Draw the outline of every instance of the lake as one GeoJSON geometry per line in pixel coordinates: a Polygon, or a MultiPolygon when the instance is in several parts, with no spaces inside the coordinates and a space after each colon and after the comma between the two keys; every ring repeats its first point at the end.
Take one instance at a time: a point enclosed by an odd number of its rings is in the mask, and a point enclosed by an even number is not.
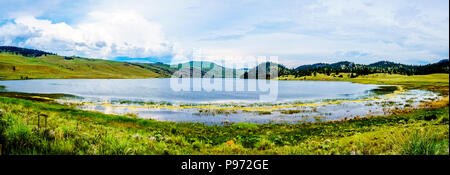
{"type": "MultiPolygon", "coordinates": [[[[173,91],[170,85],[170,79],[57,79],[53,80],[25,80],[1,81],[0,84],[6,86],[6,90],[13,92],[40,93],[49,94],[58,93],[75,95],[90,100],[101,100],[106,102],[118,100],[137,101],[145,101],[181,103],[210,103],[227,101],[234,102],[244,102],[248,103],[257,102],[269,102],[259,100],[259,95],[268,93],[257,89],[255,91],[249,91],[246,87],[243,91],[213,91],[207,92],[203,89],[199,91],[193,91],[193,87],[187,91],[173,91]]],[[[379,87],[378,85],[357,84],[348,82],[305,81],[278,81],[278,94],[275,102],[301,100],[312,100],[342,98],[353,98],[370,94],[372,89],[379,87]]],[[[224,81],[225,83],[235,84],[240,83],[245,87],[251,84],[256,84],[259,82],[265,82],[270,80],[244,80],[240,82],[233,83],[232,79],[214,79],[224,81]]],[[[200,79],[193,79],[190,81],[195,81],[200,79]]]]}
{"type": "Polygon", "coordinates": [[[408,91],[392,95],[397,88],[393,86],[384,86],[332,81],[287,81],[221,78],[211,79],[177,79],[163,78],[161,79],[61,79],[39,80],[22,80],[0,81],[0,85],[5,86],[4,91],[13,92],[49,94],[68,94],[78,96],[74,98],[56,99],[62,103],[78,103],[80,109],[98,111],[110,114],[119,114],[134,113],[140,117],[166,121],[202,122],[208,124],[222,124],[228,122],[253,122],[257,123],[280,122],[294,122],[336,120],[358,116],[375,115],[381,115],[386,114],[386,108],[415,106],[421,101],[438,98],[437,94],[427,91],[418,90],[408,91]]]}

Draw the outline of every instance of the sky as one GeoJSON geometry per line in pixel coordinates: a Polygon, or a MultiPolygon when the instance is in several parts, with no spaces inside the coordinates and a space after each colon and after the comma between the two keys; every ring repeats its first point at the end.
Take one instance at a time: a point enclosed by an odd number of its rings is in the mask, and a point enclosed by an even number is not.
{"type": "Polygon", "coordinates": [[[194,51],[200,51],[205,59],[223,59],[238,64],[245,63],[247,57],[268,56],[277,56],[279,62],[290,67],[321,62],[330,63],[341,61],[349,61],[366,64],[384,60],[408,64],[423,64],[432,63],[449,57],[449,1],[445,0],[286,0],[150,0],[143,1],[131,0],[81,0],[77,1],[55,0],[0,0],[0,44],[45,50],[68,56],[73,55],[94,58],[114,60],[130,60],[142,62],[156,62],[174,63],[192,60],[194,51]]]}

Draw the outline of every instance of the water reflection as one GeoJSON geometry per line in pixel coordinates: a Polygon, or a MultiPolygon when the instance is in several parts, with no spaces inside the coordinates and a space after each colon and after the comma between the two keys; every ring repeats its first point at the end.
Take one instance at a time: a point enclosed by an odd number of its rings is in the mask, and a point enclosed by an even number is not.
{"type": "MultiPolygon", "coordinates": [[[[230,122],[252,122],[257,123],[286,122],[290,123],[322,121],[348,119],[359,116],[378,115],[388,114],[390,109],[416,106],[423,101],[428,101],[439,98],[437,94],[427,91],[420,90],[402,91],[396,86],[386,86],[359,84],[346,82],[308,81],[278,81],[278,92],[276,101],[263,101],[258,98],[259,95],[267,92],[257,91],[172,91],[170,84],[170,79],[122,79],[120,80],[34,80],[12,81],[1,81],[0,86],[5,90],[11,92],[40,93],[59,93],[76,95],[80,97],[57,100],[62,103],[76,103],[83,102],[78,108],[86,110],[99,111],[110,114],[120,114],[133,113],[143,118],[154,119],[164,121],[189,122],[199,122],[209,124],[222,124],[230,122]]],[[[249,84],[259,81],[269,81],[267,80],[241,80],[245,87],[249,84]]],[[[232,79],[216,79],[223,83],[236,82],[232,79]]]]}

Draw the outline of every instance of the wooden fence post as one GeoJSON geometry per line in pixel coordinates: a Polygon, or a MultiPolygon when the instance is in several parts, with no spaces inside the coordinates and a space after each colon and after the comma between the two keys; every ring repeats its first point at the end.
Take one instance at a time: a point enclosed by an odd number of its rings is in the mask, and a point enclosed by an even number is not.
{"type": "Polygon", "coordinates": [[[38,114],[38,129],[40,129],[40,114],[38,114]]]}
{"type": "Polygon", "coordinates": [[[47,121],[48,115],[40,113],[38,115],[38,129],[40,129],[40,118],[41,116],[44,117],[44,123],[45,121],[44,126],[46,129],[47,127],[47,121]]]}

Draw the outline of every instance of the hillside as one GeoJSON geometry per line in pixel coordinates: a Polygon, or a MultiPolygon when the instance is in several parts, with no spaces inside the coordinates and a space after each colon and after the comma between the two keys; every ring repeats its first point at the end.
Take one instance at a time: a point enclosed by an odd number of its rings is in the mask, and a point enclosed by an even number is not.
{"type": "Polygon", "coordinates": [[[315,72],[318,73],[323,73],[329,75],[332,73],[338,74],[341,73],[354,73],[354,76],[362,75],[366,75],[376,73],[402,74],[403,75],[423,75],[435,73],[449,73],[449,68],[448,59],[444,59],[437,63],[425,65],[409,65],[397,63],[386,61],[381,61],[370,64],[369,65],[357,64],[350,62],[341,62],[330,64],[323,64],[323,63],[318,66],[310,65],[297,67],[293,75],[310,75],[315,72]]]}
{"type": "MultiPolygon", "coordinates": [[[[325,74],[328,76],[340,76],[342,77],[344,73],[351,78],[357,77],[362,75],[366,75],[380,73],[396,74],[407,75],[424,75],[436,73],[449,73],[449,61],[447,58],[436,63],[424,65],[409,65],[397,63],[386,61],[381,61],[367,65],[361,64],[356,64],[352,62],[344,61],[339,62],[330,64],[324,63],[320,63],[308,65],[303,65],[293,69],[289,69],[282,65],[274,64],[278,66],[278,76],[293,76],[298,77],[313,76],[317,74],[325,74]]],[[[263,63],[258,66],[249,70],[245,75],[241,76],[243,78],[256,78],[256,69],[265,63],[263,63]]],[[[277,69],[270,69],[270,70],[266,68],[267,74],[274,74],[269,71],[271,70],[273,71],[277,69]]],[[[259,78],[263,78],[265,76],[258,76],[259,78]]]]}
{"type": "Polygon", "coordinates": [[[19,54],[28,57],[38,57],[44,55],[56,55],[56,54],[39,50],[33,49],[22,48],[18,47],[10,46],[0,46],[0,53],[9,53],[17,55],[19,54]]]}
{"type": "Polygon", "coordinates": [[[142,68],[147,69],[154,72],[162,75],[162,77],[168,77],[172,75],[172,73],[176,71],[177,70],[173,68],[169,65],[162,63],[129,63],[132,65],[137,66],[142,68]]]}
{"type": "Polygon", "coordinates": [[[150,64],[145,67],[129,63],[122,62],[118,62],[96,59],[91,59],[75,57],[67,57],[49,54],[44,54],[40,56],[33,57],[29,57],[17,54],[2,52],[0,55],[0,79],[81,79],[104,78],[146,78],[167,77],[171,74],[163,71],[155,71],[159,68],[149,69],[153,67],[150,64]]]}
{"type": "Polygon", "coordinates": [[[332,68],[336,69],[348,67],[350,68],[358,66],[361,66],[354,63],[346,61],[343,61],[339,62],[331,64],[323,63],[319,63],[308,65],[303,65],[296,68],[293,70],[300,70],[313,69],[328,68],[332,68]]]}
{"type": "Polygon", "coordinates": [[[43,51],[9,46],[0,46],[0,79],[37,79],[50,78],[54,79],[75,78],[148,78],[169,77],[173,74],[178,77],[201,77],[229,78],[233,77],[248,78],[267,78],[270,73],[272,78],[276,78],[273,72],[278,69],[278,76],[287,76],[302,77],[320,74],[337,77],[347,76],[352,78],[364,75],[379,73],[410,75],[423,75],[435,73],[449,73],[449,60],[445,59],[433,64],[423,65],[408,65],[386,61],[381,61],[366,65],[345,61],[330,64],[326,63],[320,63],[308,65],[303,65],[293,69],[290,69],[280,64],[273,64],[270,68],[266,66],[267,75],[258,75],[257,68],[268,63],[263,63],[256,67],[245,70],[243,69],[230,69],[211,62],[199,61],[193,61],[176,65],[170,65],[162,63],[133,63],[76,57],[66,57],[43,51]],[[201,73],[198,75],[193,75],[194,70],[201,73]]]}
{"type": "Polygon", "coordinates": [[[198,71],[203,78],[205,76],[218,78],[227,77],[238,77],[244,73],[244,70],[237,70],[226,68],[212,62],[194,61],[176,65],[170,65],[162,63],[133,63],[95,59],[90,59],[78,57],[69,57],[61,56],[48,52],[38,50],[7,46],[0,46],[0,79],[47,79],[104,78],[149,78],[170,77],[174,72],[179,77],[200,77],[192,74],[192,70],[198,71]]]}
{"type": "Polygon", "coordinates": [[[175,76],[180,77],[190,77],[199,78],[199,76],[198,75],[194,75],[194,70],[202,75],[200,76],[202,77],[207,77],[224,78],[224,77],[228,78],[239,77],[244,74],[245,71],[240,69],[233,69],[224,67],[212,62],[200,61],[191,61],[186,63],[175,65],[173,65],[171,69],[176,70],[175,76]]]}
{"type": "Polygon", "coordinates": [[[242,75],[241,74],[241,78],[248,79],[265,79],[276,78],[277,76],[290,75],[292,72],[293,71],[280,64],[268,62],[264,63],[262,63],[257,66],[256,67],[249,70],[242,75]],[[259,68],[263,69],[265,68],[266,75],[260,75],[258,70],[259,68]],[[275,70],[278,70],[278,75],[275,75],[275,70]]]}

